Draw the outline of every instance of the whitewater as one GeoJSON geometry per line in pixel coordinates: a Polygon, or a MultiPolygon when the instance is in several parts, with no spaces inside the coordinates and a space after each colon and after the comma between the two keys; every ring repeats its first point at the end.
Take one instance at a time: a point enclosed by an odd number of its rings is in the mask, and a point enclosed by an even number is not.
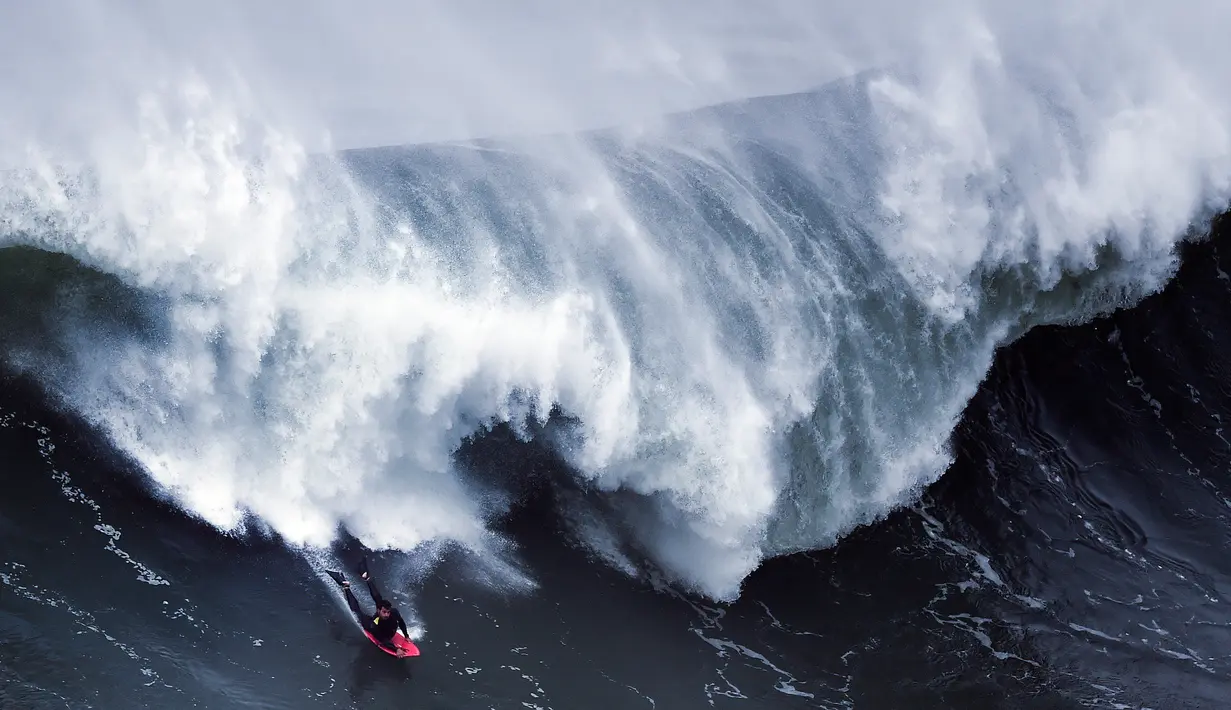
{"type": "Polygon", "coordinates": [[[1231,197],[1231,70],[1218,40],[1231,8],[1213,1],[1163,5],[969,3],[878,2],[836,12],[800,2],[742,5],[535,3],[513,11],[475,4],[309,4],[288,16],[236,4],[214,15],[198,5],[140,13],[127,3],[78,3],[75,14],[6,9],[2,44],[22,62],[0,89],[0,237],[6,245],[69,256],[77,265],[59,286],[62,300],[100,277],[123,283],[118,302],[81,302],[75,317],[46,319],[36,340],[6,339],[4,356],[104,433],[176,505],[225,531],[270,530],[296,547],[326,548],[343,529],[373,549],[457,544],[492,560],[509,553],[490,525],[512,505],[516,481],[475,480],[453,456],[465,440],[504,423],[565,460],[579,494],[559,497],[578,539],[620,570],[663,573],[676,583],[719,600],[737,597],[742,580],[768,556],[831,545],[851,530],[912,501],[949,466],[948,436],[1001,346],[1040,323],[1080,322],[1153,293],[1176,271],[1176,247],[1231,197]],[[59,40],[31,46],[40,31],[59,40]]]}

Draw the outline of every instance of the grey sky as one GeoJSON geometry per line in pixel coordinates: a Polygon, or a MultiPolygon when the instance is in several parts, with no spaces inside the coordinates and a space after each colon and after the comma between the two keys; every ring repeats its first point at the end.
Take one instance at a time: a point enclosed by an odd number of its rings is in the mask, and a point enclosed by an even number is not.
{"type": "Polygon", "coordinates": [[[328,125],[341,145],[594,125],[745,96],[802,89],[850,70],[842,53],[868,54],[855,29],[876,19],[875,3],[839,14],[812,0],[761,0],[757,2],[681,0],[530,0],[512,3],[473,0],[324,2],[320,0],[207,1],[75,0],[30,3],[7,0],[0,10],[1,117],[42,127],[64,124],[77,129],[103,106],[122,109],[135,93],[190,67],[215,82],[232,71],[249,83],[263,106],[283,111],[282,120],[328,125]]]}
{"type": "Polygon", "coordinates": [[[1131,55],[1154,41],[1183,65],[1227,77],[1218,31],[1231,17],[1231,8],[1219,0],[1141,0],[1128,6],[1104,1],[866,0],[843,2],[813,0],[367,0],[344,2],[317,0],[50,0],[46,2],[0,1],[0,129],[10,133],[88,132],[112,110],[131,115],[134,96],[193,69],[224,95],[227,76],[239,76],[250,86],[258,106],[278,123],[306,132],[329,128],[339,146],[568,128],[616,122],[738,97],[797,90],[880,63],[906,58],[943,75],[947,62],[972,51],[964,27],[982,23],[1002,52],[1066,63],[1083,83],[1116,82],[1117,52],[1131,55]]]}

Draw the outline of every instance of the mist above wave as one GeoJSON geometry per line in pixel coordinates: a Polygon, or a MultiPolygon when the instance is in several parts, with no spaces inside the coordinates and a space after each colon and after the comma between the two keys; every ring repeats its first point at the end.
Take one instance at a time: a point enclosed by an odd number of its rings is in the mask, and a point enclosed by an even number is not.
{"type": "MultiPolygon", "coordinates": [[[[15,167],[0,184],[0,216],[10,240],[64,253],[157,296],[146,304],[154,332],[65,332],[71,356],[27,356],[49,387],[102,428],[190,511],[226,529],[253,517],[298,544],[327,545],[341,524],[369,545],[407,548],[439,538],[489,550],[486,522],[501,511],[462,482],[450,457],[464,437],[495,421],[541,421],[557,405],[578,423],[552,441],[580,479],[597,491],[633,493],[602,514],[586,515],[583,535],[609,558],[619,546],[635,548],[685,585],[728,598],[764,555],[821,545],[905,502],[946,468],[948,434],[1000,343],[1036,322],[1082,319],[1155,290],[1174,270],[1174,244],[1201,213],[1227,200],[1227,67],[1208,34],[1222,7],[1198,2],[1184,20],[1150,5],[1127,17],[1107,5],[890,4],[828,17],[802,3],[779,2],[757,12],[725,4],[689,26],[699,9],[682,3],[628,12],[582,4],[532,24],[478,20],[478,7],[415,5],[415,26],[315,4],[278,43],[329,36],[327,55],[351,61],[349,74],[404,46],[368,41],[400,26],[430,36],[441,76],[423,84],[421,69],[405,69],[410,92],[373,81],[363,99],[430,133],[570,127],[611,119],[610,101],[639,117],[776,83],[784,87],[884,56],[892,38],[899,63],[823,90],[632,122],[609,132],[333,156],[308,152],[331,109],[313,103],[304,89],[344,84],[310,61],[293,81],[254,46],[231,57],[229,75],[216,54],[149,35],[149,20],[94,11],[118,38],[69,25],[81,58],[135,44],[117,60],[88,66],[95,88],[44,92],[44,107],[97,96],[97,86],[118,87],[89,125],[66,113],[45,124],[7,103],[0,155],[15,167]],[[551,62],[533,36],[578,61],[551,62]],[[539,25],[580,33],[553,45],[539,25]],[[569,93],[589,76],[602,79],[583,97],[569,93]],[[819,60],[817,40],[842,36],[819,60]]],[[[207,20],[187,9],[155,15],[173,29],[202,21],[238,48],[249,9],[207,20]]],[[[8,96],[32,95],[31,83],[9,82],[8,96]]]]}

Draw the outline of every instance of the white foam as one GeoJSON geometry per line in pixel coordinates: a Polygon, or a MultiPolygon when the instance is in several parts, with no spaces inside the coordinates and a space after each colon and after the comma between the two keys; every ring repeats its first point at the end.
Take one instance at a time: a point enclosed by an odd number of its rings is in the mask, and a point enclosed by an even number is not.
{"type": "Polygon", "coordinates": [[[1037,273],[1041,287],[1052,287],[1064,272],[1097,267],[1097,250],[1110,241],[1118,253],[1136,263],[1134,276],[1154,286],[1173,266],[1173,244],[1197,213],[1225,205],[1231,173],[1231,98],[1219,88],[1231,70],[1202,46],[1229,10],[1214,3],[1191,3],[1180,12],[1167,13],[1160,4],[1146,3],[1128,16],[1113,4],[1091,3],[1069,12],[1045,2],[1034,12],[991,9],[982,13],[933,16],[925,25],[925,37],[937,43],[915,70],[922,79],[912,84],[889,79],[873,82],[872,98],[889,124],[886,145],[892,152],[882,201],[902,225],[889,247],[915,286],[933,307],[959,319],[979,305],[972,277],[996,268],[1023,267],[1037,273]],[[1007,204],[1000,191],[1020,193],[1007,204]]]}
{"type": "MultiPolygon", "coordinates": [[[[0,181],[0,213],[8,233],[75,257],[167,299],[163,331],[83,343],[74,361],[41,374],[191,511],[223,529],[241,528],[254,515],[296,545],[325,546],[342,524],[371,547],[411,548],[436,539],[491,551],[485,505],[455,474],[450,456],[464,437],[489,421],[540,417],[557,403],[582,422],[564,456],[593,487],[640,494],[621,514],[639,546],[679,579],[715,597],[730,597],[765,554],[822,544],[906,501],[944,470],[946,437],[1006,333],[1039,306],[1030,292],[1017,305],[989,304],[980,279],[1019,268],[1036,289],[1053,289],[1066,271],[1089,269],[1108,243],[1131,265],[1104,278],[1131,295],[1155,289],[1174,267],[1172,246],[1195,213],[1231,192],[1228,69],[1215,36],[1231,9],[1199,1],[1177,15],[1160,2],[1137,5],[1130,18],[1112,4],[880,3],[834,12],[803,1],[785,0],[767,5],[666,3],[613,7],[570,3],[541,31],[522,22],[511,32],[496,6],[421,3],[375,20],[372,8],[311,4],[286,31],[259,9],[214,15],[188,3],[150,18],[95,8],[84,16],[28,10],[0,36],[30,54],[2,88],[0,159],[25,169],[0,181]],[[527,145],[537,182],[500,183],[470,154],[431,178],[465,199],[472,180],[490,176],[501,205],[517,207],[548,263],[532,273],[519,267],[517,249],[473,200],[423,209],[474,218],[450,234],[381,210],[384,199],[338,165],[306,154],[322,125],[355,135],[405,137],[576,127],[733,97],[797,88],[887,57],[906,60],[908,71],[872,81],[873,141],[885,158],[872,195],[857,193],[859,172],[800,124],[771,140],[839,208],[876,203],[888,226],[859,213],[872,244],[845,245],[873,263],[883,251],[925,310],[911,311],[907,294],[878,280],[883,264],[846,263],[833,254],[838,234],[799,233],[795,209],[761,184],[721,132],[700,124],[686,139],[652,122],[626,132],[622,164],[698,211],[686,178],[704,179],[759,250],[753,253],[698,219],[682,227],[656,221],[584,144],[566,139],[527,145]],[[79,76],[56,63],[39,82],[38,37],[55,29],[72,37],[65,61],[89,68],[79,76]],[[792,469],[785,435],[812,415],[820,396],[808,470],[792,469]],[[850,274],[864,265],[889,303],[889,315],[856,311],[869,285],[850,274]],[[383,101],[376,127],[339,119],[340,105],[362,112],[383,101]],[[434,54],[432,64],[386,61],[407,47],[434,54]],[[959,336],[936,337],[930,319],[945,320],[959,336]],[[197,42],[213,28],[218,52],[197,42]]],[[[628,569],[609,528],[594,525],[599,553],[628,569]]],[[[1083,317],[1109,299],[1037,315],[1083,317]]],[[[855,163],[875,165],[865,146],[849,146],[855,163]]]]}

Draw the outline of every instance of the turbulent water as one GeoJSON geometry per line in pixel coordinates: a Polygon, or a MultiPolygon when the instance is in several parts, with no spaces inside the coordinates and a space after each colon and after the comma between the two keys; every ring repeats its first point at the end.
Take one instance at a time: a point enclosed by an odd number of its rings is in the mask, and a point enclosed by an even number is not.
{"type": "MultiPolygon", "coordinates": [[[[996,698],[986,683],[1033,699],[1158,705],[1217,697],[1227,661],[1217,651],[1226,578],[1215,550],[1225,549],[1225,482],[1212,475],[1220,458],[1221,386],[1194,341],[1220,343],[1218,324],[1148,316],[1171,329],[1157,339],[1084,324],[1159,291],[1177,272],[1181,240],[1203,234],[1231,195],[1231,72],[1213,33],[1229,10],[1200,3],[1165,15],[1160,3],[1127,17],[1111,6],[947,4],[933,12],[883,2],[898,14],[863,59],[901,38],[898,56],[810,90],[768,96],[769,76],[730,67],[787,67],[828,36],[835,54],[877,26],[857,12],[824,19],[783,1],[743,35],[732,35],[738,12],[676,37],[690,59],[674,64],[694,90],[708,66],[737,99],[681,111],[646,92],[611,128],[529,131],[527,106],[569,94],[547,82],[509,111],[508,137],[321,152],[311,144],[302,102],[269,103],[191,62],[119,62],[96,123],[12,108],[0,140],[0,232],[5,366],[21,378],[3,415],[21,496],[0,510],[7,551],[2,632],[16,655],[0,689],[25,702],[115,707],[90,678],[49,685],[38,626],[60,611],[115,644],[152,680],[145,703],[302,703],[296,660],[185,671],[267,646],[256,601],[235,602],[205,574],[255,580],[270,559],[303,600],[298,619],[346,618],[319,572],[374,549],[418,625],[482,656],[483,636],[432,604],[464,583],[480,619],[541,634],[552,603],[581,661],[509,638],[498,647],[557,669],[523,675],[543,685],[576,662],[657,707],[749,699],[732,658],[769,674],[776,700],[822,706],[961,702],[996,698]],[[81,598],[83,579],[37,582],[38,523],[22,511],[59,505],[42,469],[77,508],[57,513],[95,530],[144,583],[212,611],[166,613],[167,597],[108,632],[98,616],[125,603],[81,598]],[[1158,376],[1204,413],[1175,415],[1135,366],[1134,347],[1188,363],[1158,376]],[[1162,508],[1201,532],[1153,549],[1153,530],[1187,526],[1142,519],[1171,476],[1194,488],[1162,508]],[[178,648],[167,619],[203,620],[224,643],[201,656],[178,648]],[[148,532],[146,555],[122,547],[101,492],[116,487],[125,516],[148,532]],[[626,660],[638,645],[693,653],[716,651],[699,672],[664,655],[656,669],[626,660]],[[1052,323],[1094,334],[1054,361],[1035,331],[1052,323]],[[596,583],[610,589],[617,618],[596,621],[568,595],[596,583]],[[1124,413],[1121,362],[1158,421],[1124,413]],[[868,673],[915,650],[899,681],[871,688],[868,673]],[[646,624],[623,634],[623,653],[603,661],[609,623],[646,624]],[[259,693],[238,669],[266,667],[278,681],[259,693]],[[1105,657],[1068,650],[1058,639],[1112,644],[1105,657]],[[1082,568],[1073,540],[1082,539],[1108,566],[1082,568]],[[1161,456],[1153,477],[1125,451],[1161,456]],[[817,585],[804,605],[780,585],[817,585]],[[1130,681],[1124,661],[1161,669],[1130,681]],[[988,663],[1000,668],[982,682],[963,678],[988,663]],[[671,620],[661,640],[643,614],[671,620]],[[825,638],[823,658],[796,642],[825,638]],[[236,545],[232,559],[197,548],[236,545]],[[1140,581],[1155,567],[1169,585],[1140,581]]],[[[512,703],[512,685],[443,687],[444,707],[512,703]]],[[[596,685],[577,681],[531,702],[593,705],[596,685]]],[[[443,655],[463,679],[505,659],[443,655]]],[[[1192,308],[1218,307],[1217,279],[1206,275],[1192,308]]],[[[320,666],[330,641],[292,630],[292,650],[311,643],[320,666]]],[[[242,53],[233,58],[250,86],[277,85],[277,71],[244,73],[242,53]]],[[[689,12],[674,5],[657,26],[659,41],[689,12]]],[[[52,106],[96,93],[42,88],[52,106]]],[[[34,82],[16,80],[5,95],[36,96],[34,82]]],[[[334,678],[308,695],[336,704],[334,678]]],[[[101,579],[117,572],[90,556],[101,579]]]]}

